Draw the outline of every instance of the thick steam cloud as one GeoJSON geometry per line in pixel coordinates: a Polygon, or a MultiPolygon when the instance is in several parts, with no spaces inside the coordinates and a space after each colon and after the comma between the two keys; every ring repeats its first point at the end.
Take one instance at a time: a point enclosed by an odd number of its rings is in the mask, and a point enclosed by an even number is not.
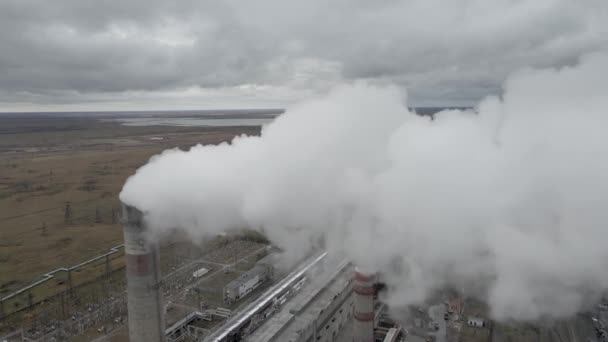
{"type": "Polygon", "coordinates": [[[408,111],[403,93],[395,87],[359,83],[337,87],[326,96],[298,104],[263,129],[260,137],[236,137],[230,144],[192,147],[189,151],[169,150],[154,157],[128,180],[120,196],[122,201],[144,210],[151,226],[159,232],[177,226],[199,236],[245,226],[263,230],[273,242],[298,257],[319,243],[333,254],[345,255],[361,266],[382,272],[389,286],[388,301],[396,306],[422,301],[434,289],[450,285],[487,300],[496,319],[516,318],[522,320],[570,315],[595,301],[608,287],[608,135],[608,53],[585,56],[577,66],[555,70],[522,70],[506,80],[503,97],[485,98],[474,111],[445,111],[427,118],[408,111]]]}

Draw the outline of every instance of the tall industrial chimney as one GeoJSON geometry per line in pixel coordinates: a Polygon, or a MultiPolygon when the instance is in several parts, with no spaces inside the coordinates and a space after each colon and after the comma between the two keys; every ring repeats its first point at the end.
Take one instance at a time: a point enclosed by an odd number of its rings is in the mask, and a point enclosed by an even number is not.
{"type": "Polygon", "coordinates": [[[123,219],[127,282],[129,341],[134,342],[156,342],[165,340],[164,332],[165,328],[164,317],[162,310],[162,297],[160,289],[160,276],[158,243],[147,240],[147,228],[143,218],[143,213],[135,207],[123,204],[123,219]]]}
{"type": "Polygon", "coordinates": [[[353,287],[354,304],[353,321],[353,342],[374,342],[374,287],[375,275],[365,273],[356,267],[353,277],[354,282],[353,287]]]}

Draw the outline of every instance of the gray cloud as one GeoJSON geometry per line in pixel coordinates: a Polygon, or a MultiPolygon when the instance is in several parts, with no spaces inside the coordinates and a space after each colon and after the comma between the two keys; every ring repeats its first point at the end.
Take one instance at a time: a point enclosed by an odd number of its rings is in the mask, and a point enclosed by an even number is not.
{"type": "MultiPolygon", "coordinates": [[[[288,1],[270,0],[251,2],[235,1],[141,1],[103,2],[87,0],[40,1],[32,0],[4,0],[0,4],[0,109],[19,108],[19,103],[78,103],[107,97],[99,94],[113,94],[120,98],[128,91],[144,91],[159,95],[190,87],[221,88],[249,85],[283,87],[296,91],[317,91],[344,79],[387,79],[409,88],[413,102],[427,104],[472,103],[488,93],[496,93],[508,72],[524,67],[559,66],[572,63],[581,54],[605,48],[608,43],[608,4],[601,0],[549,0],[499,1],[463,0],[448,2],[436,0],[384,1],[288,1]],[[76,93],[80,96],[53,96],[56,92],[76,93]]],[[[269,94],[269,100],[279,103],[286,100],[269,94]]]]}

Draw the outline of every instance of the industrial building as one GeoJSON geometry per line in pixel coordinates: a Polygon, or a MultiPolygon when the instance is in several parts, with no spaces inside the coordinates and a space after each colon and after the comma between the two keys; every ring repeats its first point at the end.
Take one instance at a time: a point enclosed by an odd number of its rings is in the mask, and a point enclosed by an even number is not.
{"type": "Polygon", "coordinates": [[[292,342],[309,341],[332,341],[340,332],[352,316],[352,309],[353,303],[351,293],[350,264],[343,262],[333,274],[318,279],[312,280],[286,303],[276,314],[249,336],[244,341],[258,342],[265,341],[287,341],[292,342]]]}
{"type": "Polygon", "coordinates": [[[238,313],[226,321],[224,325],[206,337],[204,341],[215,342],[239,341],[248,336],[267,320],[275,314],[293,293],[301,290],[307,274],[320,265],[328,253],[323,252],[319,255],[315,255],[306,260],[297,269],[275,284],[238,313]]]}
{"type": "MultiPolygon", "coordinates": [[[[147,239],[147,229],[142,211],[125,205],[123,209],[125,246],[127,264],[129,341],[194,341],[225,342],[239,341],[262,342],[270,341],[291,342],[325,342],[336,341],[373,342],[377,341],[396,342],[404,341],[407,332],[385,315],[383,305],[376,300],[378,286],[376,276],[354,268],[350,262],[344,261],[337,264],[325,264],[327,253],[323,252],[310,257],[293,271],[268,289],[244,308],[234,313],[221,308],[211,308],[202,312],[195,309],[166,330],[160,287],[160,280],[158,246],[147,239]],[[203,322],[214,320],[214,315],[224,321],[223,325],[212,331],[203,322]]],[[[254,267],[223,287],[223,298],[225,303],[233,303],[245,297],[262,284],[274,279],[274,257],[270,255],[258,261],[254,267]]],[[[191,274],[194,279],[206,274],[208,270],[202,267],[191,274]]]]}
{"type": "Polygon", "coordinates": [[[226,285],[223,290],[223,299],[225,304],[231,304],[245,297],[246,296],[263,283],[272,279],[274,272],[274,266],[272,262],[272,254],[258,261],[255,267],[243,273],[237,278],[226,285]]]}
{"type": "Polygon", "coordinates": [[[405,332],[401,327],[389,318],[384,311],[385,306],[375,300],[376,296],[375,276],[364,274],[354,269],[350,263],[344,261],[331,273],[310,281],[299,293],[295,295],[272,317],[243,340],[250,342],[280,341],[295,342],[367,341],[365,342],[382,341],[395,342],[404,340],[405,332]]]}
{"type": "Polygon", "coordinates": [[[203,267],[203,268],[198,269],[197,271],[193,272],[192,277],[195,279],[197,279],[204,276],[205,275],[209,272],[209,269],[203,267]]]}
{"type": "Polygon", "coordinates": [[[324,261],[326,253],[306,262],[302,268],[294,272],[261,296],[238,315],[228,321],[215,332],[208,336],[204,341],[211,342],[245,341],[252,342],[278,341],[283,342],[377,341],[397,342],[405,340],[406,331],[388,317],[384,311],[385,306],[375,300],[377,287],[375,276],[356,271],[349,262],[344,261],[336,266],[324,265],[319,261],[324,261]],[[325,271],[310,276],[319,266],[325,266],[325,271]]]}
{"type": "Polygon", "coordinates": [[[482,318],[476,317],[469,317],[467,320],[467,325],[474,327],[483,327],[484,325],[484,321],[482,318]]]}

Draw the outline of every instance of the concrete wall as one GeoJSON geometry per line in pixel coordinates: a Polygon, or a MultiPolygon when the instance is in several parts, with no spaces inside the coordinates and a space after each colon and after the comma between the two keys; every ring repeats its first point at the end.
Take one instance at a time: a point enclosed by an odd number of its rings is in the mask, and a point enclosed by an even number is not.
{"type": "Polygon", "coordinates": [[[341,306],[339,306],[332,316],[331,316],[325,321],[325,325],[319,326],[317,328],[317,333],[316,338],[310,341],[317,342],[330,342],[334,341],[336,336],[338,336],[343,328],[346,324],[348,320],[352,319],[352,309],[353,305],[352,296],[350,296],[347,300],[343,302],[341,306]]]}

